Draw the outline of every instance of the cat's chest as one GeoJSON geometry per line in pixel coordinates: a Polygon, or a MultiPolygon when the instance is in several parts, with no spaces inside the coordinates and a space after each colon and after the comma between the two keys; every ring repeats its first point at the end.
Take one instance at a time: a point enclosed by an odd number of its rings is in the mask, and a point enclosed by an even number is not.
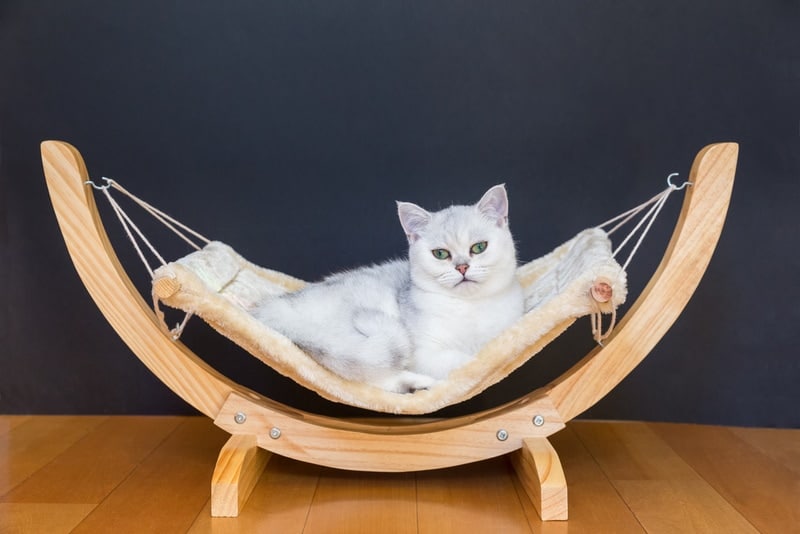
{"type": "Polygon", "coordinates": [[[440,295],[422,295],[415,299],[416,308],[413,320],[412,330],[416,330],[423,338],[436,339],[447,343],[462,344],[482,343],[487,339],[493,337],[510,323],[519,314],[516,308],[521,307],[515,294],[509,294],[489,299],[474,300],[458,299],[440,295]]]}

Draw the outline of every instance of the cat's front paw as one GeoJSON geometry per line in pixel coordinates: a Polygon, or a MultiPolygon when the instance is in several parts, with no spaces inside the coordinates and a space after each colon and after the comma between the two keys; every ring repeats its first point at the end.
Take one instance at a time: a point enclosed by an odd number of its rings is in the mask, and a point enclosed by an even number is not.
{"type": "Polygon", "coordinates": [[[408,371],[405,371],[403,383],[405,387],[405,391],[400,391],[403,393],[414,393],[417,391],[431,389],[439,381],[432,377],[408,371]]]}
{"type": "Polygon", "coordinates": [[[411,394],[417,391],[430,389],[439,381],[432,377],[408,371],[402,371],[397,374],[377,384],[381,388],[391,392],[406,394],[411,394]]]}

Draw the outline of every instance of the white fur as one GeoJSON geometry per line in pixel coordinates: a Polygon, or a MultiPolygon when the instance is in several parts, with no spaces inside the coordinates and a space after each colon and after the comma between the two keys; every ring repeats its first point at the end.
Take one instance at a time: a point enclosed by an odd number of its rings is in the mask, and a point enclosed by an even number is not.
{"type": "Polygon", "coordinates": [[[295,293],[265,300],[253,312],[258,318],[308,351],[321,364],[343,377],[369,383],[390,391],[407,392],[429,387],[468,361],[490,340],[521,316],[523,311],[523,294],[515,275],[517,265],[514,244],[507,224],[508,204],[504,185],[492,187],[474,206],[453,206],[432,214],[412,203],[398,203],[398,214],[409,241],[409,260],[391,262],[334,275],[295,293]],[[485,241],[487,245],[482,253],[471,253],[472,246],[485,241]],[[450,257],[438,260],[432,252],[436,249],[446,250],[450,257]]]}

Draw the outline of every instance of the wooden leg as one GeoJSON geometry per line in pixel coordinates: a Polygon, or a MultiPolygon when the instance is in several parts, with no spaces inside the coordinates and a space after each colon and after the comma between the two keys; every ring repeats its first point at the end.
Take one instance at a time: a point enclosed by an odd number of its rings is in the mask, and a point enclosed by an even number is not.
{"type": "Polygon", "coordinates": [[[556,520],[566,520],[568,516],[568,510],[567,487],[561,463],[555,450],[546,438],[529,438],[523,440],[523,445],[521,449],[511,454],[512,464],[521,483],[543,521],[556,520]]]}
{"type": "Polygon", "coordinates": [[[237,517],[244,504],[248,498],[271,456],[270,452],[261,449],[257,446],[255,435],[232,435],[221,450],[212,476],[211,495],[211,516],[216,517],[237,517]]]}

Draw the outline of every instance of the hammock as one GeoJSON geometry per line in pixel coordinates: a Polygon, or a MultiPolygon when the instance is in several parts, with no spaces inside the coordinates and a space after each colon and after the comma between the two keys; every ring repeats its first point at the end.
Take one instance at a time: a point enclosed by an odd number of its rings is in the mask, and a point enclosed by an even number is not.
{"type": "Polygon", "coordinates": [[[104,194],[152,278],[154,311],[164,324],[160,303],[185,311],[185,320],[169,332],[176,341],[190,317],[196,314],[220,333],[275,370],[329,400],[379,412],[409,415],[426,414],[469,399],[500,381],[522,365],[580,317],[591,315],[593,337],[599,344],[610,334],[616,321],[616,309],[624,302],[627,293],[625,269],[671,193],[687,187],[688,182],[676,187],[672,182],[673,173],[667,180],[667,188],[647,201],[598,226],[583,231],[545,256],[519,267],[517,275],[525,293],[525,315],[484,346],[473,359],[430,388],[410,393],[389,392],[372,385],[350,380],[328,370],[291,341],[254,317],[250,312],[262,299],[301,289],[306,284],[302,280],[252,264],[223,242],[212,241],[133,194],[114,180],[105,177],[103,186],[91,181],[85,182],[104,194]],[[168,264],[112,195],[111,189],[128,197],[197,251],[168,264]],[[612,233],[643,213],[637,225],[613,252],[609,234],[602,228],[617,224],[608,231],[612,233]],[[617,263],[614,256],[636,235],[640,237],[623,266],[617,263]],[[143,245],[162,264],[155,270],[145,256],[143,245]],[[603,313],[612,315],[611,324],[603,333],[602,318],[603,313]]]}
{"type": "MultiPolygon", "coordinates": [[[[624,270],[630,258],[619,268],[612,258],[627,239],[611,255],[607,235],[641,211],[636,208],[609,222],[613,229],[589,229],[547,255],[520,268],[518,274],[527,292],[528,313],[484,348],[475,361],[488,361],[502,352],[502,365],[480,375],[478,362],[473,370],[480,379],[451,376],[441,387],[408,395],[371,397],[354,384],[339,383],[323,394],[407,413],[430,411],[437,402],[446,403],[472,394],[505,375],[545,345],[582,314],[594,315],[593,332],[602,343],[555,380],[509,403],[474,414],[436,420],[413,418],[349,421],[308,413],[276,402],[223,376],[165,331],[162,321],[137,291],[114,253],[99,217],[83,158],[75,148],[63,142],[47,141],[42,144],[42,158],[49,192],[68,251],[83,282],[105,317],[130,348],[164,384],[232,435],[221,453],[212,481],[212,515],[236,515],[269,457],[269,451],[303,461],[338,468],[377,471],[413,471],[458,465],[510,453],[519,479],[543,519],[566,519],[566,487],[558,456],[546,438],[600,400],[642,361],[681,313],[701,279],[721,233],[730,200],[738,152],[736,143],[711,144],[698,153],[689,175],[689,187],[669,245],[653,277],[611,334],[601,331],[597,317],[601,311],[611,313],[624,298],[624,270]],[[554,327],[541,326],[532,318],[550,308],[554,327]],[[580,265],[596,252],[606,258],[595,265],[580,265]],[[561,296],[575,293],[577,299],[561,311],[561,296]]],[[[227,335],[257,348],[253,352],[289,366],[287,373],[312,383],[334,384],[286,339],[270,331],[263,340],[248,330],[261,328],[247,319],[247,300],[235,289],[252,283],[260,291],[296,290],[303,283],[289,276],[252,266],[224,244],[210,243],[200,251],[153,270],[155,297],[183,307],[227,331],[221,319],[231,313],[244,321],[227,335]],[[304,362],[297,367],[288,362],[296,356],[304,362]]],[[[679,187],[671,186],[655,198],[637,228],[647,229],[670,193],[679,187]]],[[[109,196],[112,183],[100,187],[109,196]]]]}
{"type": "Polygon", "coordinates": [[[530,358],[538,349],[537,342],[544,337],[562,331],[578,317],[612,309],[624,300],[624,273],[611,256],[609,241],[600,229],[584,231],[541,260],[519,269],[529,299],[536,305],[513,325],[487,344],[469,363],[455,370],[444,380],[427,389],[408,394],[389,392],[370,385],[345,379],[322,366],[290,341],[248,313],[249,306],[259,295],[274,295],[300,287],[300,282],[280,277],[247,261],[225,244],[213,241],[202,250],[155,270],[154,293],[157,299],[173,307],[198,315],[219,332],[277,371],[330,400],[376,411],[399,414],[424,414],[467,399],[502,379],[530,358]],[[614,290],[612,299],[602,303],[593,299],[590,289],[598,279],[606,280],[614,290]],[[525,273],[543,269],[549,276],[535,277],[525,273]]]}
{"type": "Polygon", "coordinates": [[[211,241],[130,192],[114,180],[104,178],[104,185],[86,181],[105,195],[152,278],[154,310],[163,323],[159,303],[187,312],[184,321],[170,332],[178,340],[189,316],[197,315],[220,333],[275,370],[329,400],[374,411],[404,415],[426,414],[473,397],[513,372],[580,317],[591,315],[593,338],[600,344],[613,330],[617,307],[624,302],[627,294],[625,268],[671,193],[688,185],[675,186],[669,176],[667,188],[644,203],[596,227],[585,230],[543,257],[519,267],[517,275],[525,294],[525,315],[484,346],[472,360],[429,388],[411,393],[390,392],[368,384],[350,380],[330,371],[285,337],[251,315],[250,310],[264,299],[303,288],[305,282],[278,272],[260,267],[246,260],[224,243],[211,241]],[[197,250],[176,261],[167,263],[112,195],[111,189],[128,197],[197,250]],[[611,234],[642,213],[639,222],[614,252],[608,234],[601,228],[614,225],[611,234]],[[617,263],[614,256],[636,235],[640,236],[623,267],[617,263]],[[139,240],[163,265],[154,270],[146,258],[139,240]],[[603,332],[602,313],[612,314],[611,325],[603,332]]]}

